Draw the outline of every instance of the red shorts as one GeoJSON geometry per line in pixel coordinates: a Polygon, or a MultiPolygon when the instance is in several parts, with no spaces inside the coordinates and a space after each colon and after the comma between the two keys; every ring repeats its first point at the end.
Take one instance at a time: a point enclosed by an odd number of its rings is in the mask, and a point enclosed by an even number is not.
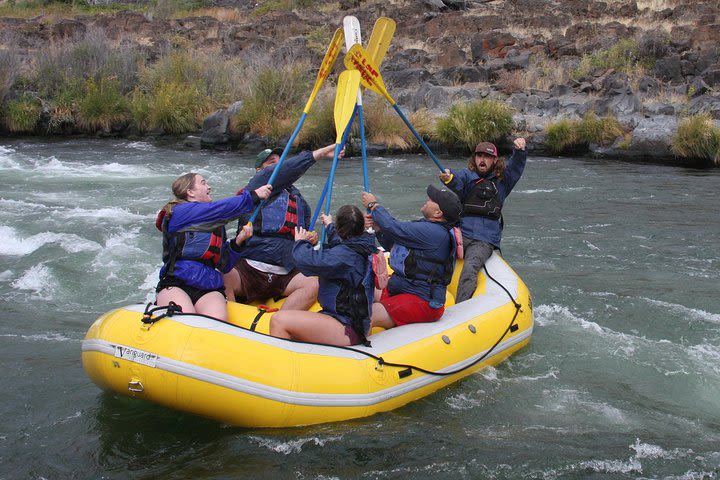
{"type": "Polygon", "coordinates": [[[431,308],[428,302],[413,294],[399,294],[390,296],[386,287],[383,291],[379,301],[385,308],[392,320],[397,326],[414,323],[433,322],[439,319],[444,312],[444,307],[436,308],[431,308]]]}

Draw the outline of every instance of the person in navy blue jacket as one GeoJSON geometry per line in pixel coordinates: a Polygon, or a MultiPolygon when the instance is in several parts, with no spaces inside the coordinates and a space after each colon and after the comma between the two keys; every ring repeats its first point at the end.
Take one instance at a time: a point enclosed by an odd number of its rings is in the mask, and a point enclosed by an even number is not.
{"type": "Polygon", "coordinates": [[[424,218],[414,221],[400,221],[393,218],[386,208],[380,205],[372,193],[362,192],[362,203],[371,213],[378,241],[383,248],[390,250],[389,263],[393,273],[378,302],[373,305],[372,325],[387,328],[411,323],[430,322],[438,320],[444,312],[447,288],[454,270],[456,243],[452,228],[460,218],[461,205],[457,196],[451,191],[438,189],[430,185],[427,188],[428,199],[420,210],[424,218]]]}
{"type": "Polygon", "coordinates": [[[463,211],[461,223],[464,251],[464,265],[460,276],[456,298],[457,304],[472,297],[477,287],[478,274],[494,249],[500,249],[503,224],[501,210],[505,200],[519,180],[525,168],[527,156],[525,138],[516,138],[514,142],[513,152],[506,164],[503,159],[498,158],[496,145],[488,142],[479,143],[476,147],[473,155],[468,162],[468,168],[458,171],[447,169],[438,175],[444,184],[459,196],[463,204],[463,211]]]}
{"type": "Polygon", "coordinates": [[[163,265],[160,271],[160,280],[156,288],[156,305],[166,306],[173,302],[181,307],[184,313],[198,313],[224,320],[228,317],[222,276],[220,272],[229,270],[238,256],[241,244],[252,236],[252,226],[244,227],[233,240],[226,240],[225,224],[252,210],[255,203],[269,196],[272,189],[270,185],[261,186],[254,191],[217,201],[212,201],[211,188],[201,175],[190,172],[173,181],[172,190],[174,197],[159,211],[155,225],[163,234],[163,265]]]}
{"type": "Polygon", "coordinates": [[[375,236],[365,232],[365,218],[357,206],[345,205],[337,209],[335,226],[330,216],[321,216],[328,229],[327,233],[331,243],[322,250],[315,250],[308,238],[308,232],[301,227],[297,228],[292,254],[298,269],[305,275],[319,277],[319,291],[318,300],[322,308],[321,312],[311,312],[303,310],[282,310],[274,314],[270,323],[270,334],[281,338],[343,346],[365,343],[370,327],[374,290],[374,276],[371,265],[370,255],[376,251],[375,236]]]}
{"type": "MultiPolygon", "coordinates": [[[[301,193],[293,184],[320,158],[333,158],[335,144],[312,151],[303,151],[297,155],[285,159],[273,182],[273,192],[254,222],[254,235],[247,241],[239,260],[225,276],[226,293],[229,299],[246,303],[276,297],[286,296],[282,309],[307,309],[316,301],[318,289],[317,279],[305,276],[296,268],[292,253],[296,226],[310,231],[311,210],[301,193]]],[[[253,190],[268,182],[279,160],[282,149],[266,149],[258,154],[256,161],[256,174],[246,185],[245,190],[253,190]]],[[[250,214],[239,218],[238,231],[248,222],[250,214]]],[[[309,239],[312,243],[317,244],[317,234],[311,231],[309,239]]],[[[344,156],[344,149],[339,156],[344,156]]]]}

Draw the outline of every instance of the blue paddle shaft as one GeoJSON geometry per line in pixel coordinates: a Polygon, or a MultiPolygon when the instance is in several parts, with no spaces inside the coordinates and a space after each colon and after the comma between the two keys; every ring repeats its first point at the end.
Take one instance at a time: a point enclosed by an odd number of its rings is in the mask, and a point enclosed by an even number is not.
{"type": "MultiPolygon", "coordinates": [[[[327,193],[330,178],[328,177],[325,184],[322,192],[316,207],[309,226],[310,229],[314,229],[315,225],[323,204],[327,193]]],[[[345,145],[349,136],[350,131],[354,120],[354,117],[357,111],[357,104],[350,121],[347,126],[342,138],[341,145],[345,145]]]]}
{"type": "MultiPolygon", "coordinates": [[[[272,185],[281,167],[301,128],[307,116],[307,112],[303,112],[299,120],[297,125],[285,147],[267,183],[272,185]]],[[[255,208],[249,220],[249,223],[253,223],[257,217],[262,207],[265,203],[264,198],[255,208]]]]}
{"type": "Polygon", "coordinates": [[[414,135],[421,145],[426,152],[431,158],[440,170],[442,173],[446,170],[441,164],[434,154],[427,145],[422,138],[410,123],[397,105],[398,104],[392,104],[395,110],[406,125],[414,135]]]}
{"type": "MultiPolygon", "coordinates": [[[[331,202],[332,194],[333,183],[338,161],[339,154],[342,149],[343,145],[342,143],[336,144],[334,153],[333,160],[327,184],[328,184],[327,195],[326,203],[324,212],[326,216],[329,214],[331,202]]],[[[324,223],[323,225],[320,242],[320,249],[322,249],[322,245],[324,244],[326,235],[326,229],[324,223]]]]}
{"type": "Polygon", "coordinates": [[[364,191],[370,192],[368,166],[367,161],[366,142],[364,126],[364,122],[363,109],[361,104],[356,106],[358,114],[358,118],[360,131],[361,145],[362,164],[363,174],[363,181],[364,191]]]}

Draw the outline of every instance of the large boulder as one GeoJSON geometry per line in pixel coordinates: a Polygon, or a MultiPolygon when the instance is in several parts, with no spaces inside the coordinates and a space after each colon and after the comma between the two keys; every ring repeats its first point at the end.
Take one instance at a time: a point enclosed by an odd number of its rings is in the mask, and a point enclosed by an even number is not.
{"type": "Polygon", "coordinates": [[[632,134],[632,139],[629,145],[623,152],[616,152],[620,155],[624,154],[630,157],[640,157],[660,159],[666,159],[673,156],[671,149],[672,140],[677,130],[678,124],[677,118],[673,116],[655,116],[657,117],[646,118],[642,117],[636,118],[636,124],[632,134]]]}
{"type": "Polygon", "coordinates": [[[199,140],[200,144],[205,147],[214,147],[227,146],[231,139],[232,135],[229,128],[231,118],[239,111],[243,104],[242,100],[233,103],[230,107],[217,110],[208,116],[203,122],[202,134],[199,140]]]}

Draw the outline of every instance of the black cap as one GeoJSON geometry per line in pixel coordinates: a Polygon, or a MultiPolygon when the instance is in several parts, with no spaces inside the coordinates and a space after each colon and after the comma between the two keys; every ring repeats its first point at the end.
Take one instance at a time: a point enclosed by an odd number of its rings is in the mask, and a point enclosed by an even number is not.
{"type": "Polygon", "coordinates": [[[431,185],[428,185],[427,192],[428,197],[437,204],[442,212],[444,217],[447,222],[454,223],[459,220],[462,210],[462,205],[457,195],[453,191],[439,189],[431,185]]]}

